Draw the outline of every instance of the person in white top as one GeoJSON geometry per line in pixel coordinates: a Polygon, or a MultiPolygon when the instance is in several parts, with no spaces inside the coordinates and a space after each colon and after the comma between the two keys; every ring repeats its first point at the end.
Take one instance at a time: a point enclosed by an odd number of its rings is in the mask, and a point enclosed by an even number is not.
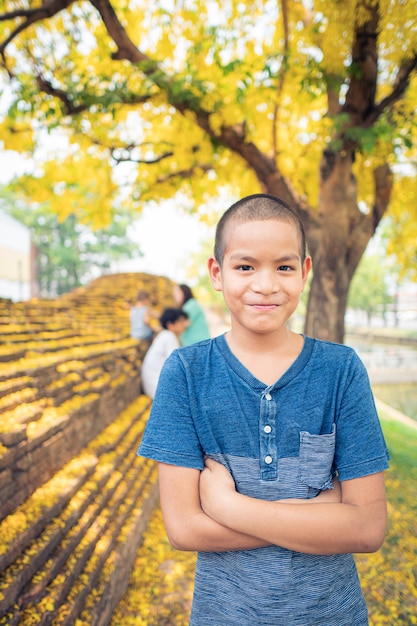
{"type": "Polygon", "coordinates": [[[162,329],[155,337],[153,341],[145,355],[142,365],[141,378],[143,392],[153,400],[156,389],[162,367],[168,357],[174,349],[180,347],[180,336],[189,324],[188,314],[180,308],[165,308],[159,319],[162,329]]]}

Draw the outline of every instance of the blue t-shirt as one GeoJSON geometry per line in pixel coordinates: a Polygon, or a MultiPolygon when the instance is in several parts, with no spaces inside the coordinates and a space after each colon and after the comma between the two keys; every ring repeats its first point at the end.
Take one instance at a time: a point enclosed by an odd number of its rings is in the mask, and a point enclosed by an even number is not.
{"type": "MultiPolygon", "coordinates": [[[[379,472],[388,468],[388,454],[376,411],[366,370],[355,351],[349,347],[305,337],[303,350],[287,371],[270,387],[254,377],[230,351],[223,335],[173,352],[164,365],[139,454],[165,463],[202,470],[204,454],[224,464],[232,474],[238,491],[247,495],[268,500],[287,498],[311,498],[331,485],[333,475],[337,472],[341,481],[379,472]]],[[[198,556],[191,626],[317,626],[363,626],[368,623],[367,612],[352,555],[309,555],[273,546],[259,549],[224,552],[201,552],[198,556]]]]}

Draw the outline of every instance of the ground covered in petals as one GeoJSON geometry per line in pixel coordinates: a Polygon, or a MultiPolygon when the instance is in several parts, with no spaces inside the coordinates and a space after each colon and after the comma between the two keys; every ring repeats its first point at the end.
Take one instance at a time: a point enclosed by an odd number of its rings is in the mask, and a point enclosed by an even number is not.
{"type": "Polygon", "coordinates": [[[191,552],[180,552],[171,548],[165,534],[161,511],[158,507],[154,512],[144,536],[144,541],[138,553],[131,579],[125,595],[114,613],[111,626],[188,626],[193,588],[193,582],[196,559],[196,554],[191,552]]]}
{"type": "MultiPolygon", "coordinates": [[[[387,486],[389,519],[387,537],[382,549],[375,554],[357,556],[358,569],[369,610],[369,626],[409,626],[417,623],[417,430],[387,419],[381,414],[383,426],[391,457],[391,467],[386,476],[387,486]]],[[[191,604],[196,554],[176,551],[170,547],[165,534],[160,510],[156,509],[145,534],[144,542],[139,552],[128,590],[114,613],[111,626],[187,626],[191,604]]]]}

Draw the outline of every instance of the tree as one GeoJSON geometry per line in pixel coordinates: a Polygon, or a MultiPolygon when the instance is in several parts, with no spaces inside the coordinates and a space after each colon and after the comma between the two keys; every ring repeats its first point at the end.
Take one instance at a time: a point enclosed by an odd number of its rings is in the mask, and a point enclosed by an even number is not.
{"type": "Polygon", "coordinates": [[[399,274],[399,280],[406,278],[412,281],[417,281],[417,182],[415,177],[406,175],[400,178],[394,188],[393,200],[391,201],[389,216],[384,221],[384,229],[382,235],[386,243],[386,250],[388,255],[395,259],[400,269],[399,274]]]}
{"type": "MultiPolygon", "coordinates": [[[[0,21],[0,51],[13,96],[1,130],[5,148],[32,151],[38,127],[53,133],[58,127],[67,136],[69,157],[60,160],[58,171],[53,159],[42,167],[51,193],[58,188],[61,202],[56,210],[72,206],[62,198],[86,197],[81,209],[97,221],[111,218],[112,196],[118,195],[112,170],[127,162],[136,165],[128,206],[139,209],[149,199],[173,197],[177,191],[187,192],[196,205],[221,192],[233,198],[256,191],[275,193],[291,203],[303,219],[314,267],[304,331],[311,335],[342,342],[344,334],[344,316],[350,282],[370,238],[389,206],[393,182],[392,168],[398,158],[407,159],[414,151],[416,128],[413,118],[416,99],[417,33],[414,0],[280,0],[260,0],[249,5],[232,0],[204,2],[200,0],[125,3],[121,0],[92,0],[77,4],[71,0],[47,0],[35,6],[4,0],[0,21]],[[103,204],[96,202],[106,185],[103,204]]],[[[31,183],[32,196],[46,192],[36,171],[31,183]]]]}
{"type": "Polygon", "coordinates": [[[41,297],[53,297],[70,291],[109,269],[113,261],[130,258],[141,255],[138,245],[129,239],[128,228],[130,221],[128,216],[118,215],[107,228],[93,231],[85,225],[79,223],[74,215],[70,215],[62,221],[44,205],[30,207],[17,202],[7,190],[1,193],[0,206],[7,212],[30,229],[32,241],[37,251],[37,277],[41,297]]]}

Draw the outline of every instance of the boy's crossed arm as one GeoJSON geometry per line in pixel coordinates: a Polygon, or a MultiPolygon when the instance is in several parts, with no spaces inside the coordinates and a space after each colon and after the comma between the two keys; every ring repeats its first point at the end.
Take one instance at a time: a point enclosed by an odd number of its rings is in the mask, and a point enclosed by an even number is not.
{"type": "Polygon", "coordinates": [[[329,554],[363,552],[373,552],[379,549],[385,536],[386,528],[386,499],[383,472],[355,479],[345,481],[340,484],[341,492],[341,501],[336,497],[333,501],[329,492],[323,492],[323,496],[310,500],[267,501],[249,497],[236,492],[234,481],[227,469],[211,459],[207,459],[205,468],[200,477],[200,495],[203,510],[213,519],[228,528],[294,551],[313,554],[329,554]]]}
{"type": "MultiPolygon", "coordinates": [[[[276,502],[268,502],[247,497],[236,492],[233,480],[225,467],[208,459],[206,469],[202,473],[198,470],[159,463],[159,476],[161,504],[166,530],[171,544],[179,550],[222,551],[252,549],[274,544],[297,551],[324,554],[350,551],[346,546],[344,523],[349,526],[353,523],[349,517],[344,522],[345,508],[349,510],[357,505],[341,504],[341,485],[335,480],[335,490],[324,492],[312,500],[291,500],[276,502]]],[[[378,508],[385,509],[385,498],[383,494],[384,505],[378,508]]],[[[361,542],[360,538],[356,537],[354,542],[361,542]]]]}
{"type": "Polygon", "coordinates": [[[171,545],[178,550],[199,551],[222,551],[250,549],[266,546],[270,543],[260,539],[228,528],[214,520],[203,511],[200,500],[199,490],[200,470],[159,463],[159,484],[161,507],[166,531],[171,545]]]}

